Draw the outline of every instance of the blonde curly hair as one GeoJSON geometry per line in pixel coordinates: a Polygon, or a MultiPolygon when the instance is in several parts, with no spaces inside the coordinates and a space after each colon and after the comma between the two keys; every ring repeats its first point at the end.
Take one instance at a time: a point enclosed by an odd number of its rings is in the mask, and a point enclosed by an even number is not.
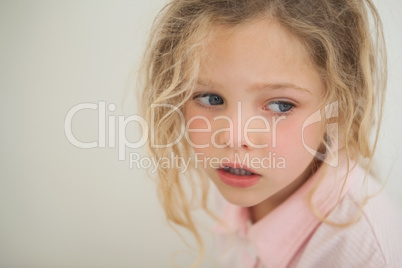
{"type": "MultiPolygon", "coordinates": [[[[148,147],[150,153],[154,158],[175,156],[189,159],[192,155],[192,149],[184,138],[176,142],[185,128],[179,111],[183,112],[184,105],[189,99],[198,75],[200,60],[204,53],[203,46],[218,24],[233,28],[261,20],[274,20],[284,27],[300,40],[306,49],[313,64],[326,86],[323,107],[333,101],[338,101],[338,114],[339,138],[345,147],[348,158],[358,159],[363,158],[371,162],[376,146],[381,120],[386,83],[387,68],[382,25],[379,15],[371,0],[177,0],[173,0],[163,8],[154,22],[142,63],[140,79],[141,97],[141,109],[151,128],[148,147]],[[374,142],[369,142],[373,127],[376,126],[374,142]],[[156,146],[168,144],[172,146],[156,146]]],[[[175,169],[158,168],[158,189],[160,200],[169,221],[187,229],[194,234],[199,248],[199,254],[196,264],[200,263],[204,252],[202,240],[191,213],[194,204],[201,204],[203,209],[213,216],[207,205],[208,181],[194,174],[194,168],[189,170],[184,175],[180,173],[180,163],[175,169]],[[183,178],[190,184],[191,194],[186,194],[183,178]]],[[[328,132],[322,143],[328,147],[332,136],[328,132]]]]}

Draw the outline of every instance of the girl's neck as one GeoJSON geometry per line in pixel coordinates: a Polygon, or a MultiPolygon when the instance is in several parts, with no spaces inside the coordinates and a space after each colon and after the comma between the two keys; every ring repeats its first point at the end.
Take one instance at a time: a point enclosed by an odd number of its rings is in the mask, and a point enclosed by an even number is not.
{"type": "Polygon", "coordinates": [[[318,168],[321,164],[321,162],[313,160],[312,162],[300,176],[290,184],[283,189],[279,192],[260,203],[254,206],[249,207],[250,219],[253,224],[257,222],[263,218],[271,212],[286,200],[290,196],[296,191],[316,172],[318,168]]]}

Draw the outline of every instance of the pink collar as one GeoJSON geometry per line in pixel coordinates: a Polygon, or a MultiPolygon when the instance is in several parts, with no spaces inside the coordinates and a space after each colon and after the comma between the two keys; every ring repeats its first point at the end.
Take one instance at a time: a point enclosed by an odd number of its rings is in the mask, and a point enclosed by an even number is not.
{"type": "MultiPolygon", "coordinates": [[[[346,173],[347,169],[345,158],[337,167],[326,166],[326,170],[322,167],[304,184],[291,196],[284,202],[269,214],[255,224],[251,225],[247,208],[243,208],[235,206],[226,202],[226,206],[223,215],[223,219],[231,229],[237,231],[240,236],[247,238],[253,246],[261,262],[267,267],[286,267],[298,251],[311,235],[321,222],[312,211],[308,203],[308,195],[310,191],[319,181],[322,176],[326,177],[319,186],[314,195],[313,201],[319,212],[323,215],[328,215],[337,203],[346,173]]],[[[340,199],[345,195],[352,183],[355,171],[355,162],[351,161],[349,175],[340,199]]],[[[227,232],[227,228],[217,226],[217,232],[227,232]]]]}

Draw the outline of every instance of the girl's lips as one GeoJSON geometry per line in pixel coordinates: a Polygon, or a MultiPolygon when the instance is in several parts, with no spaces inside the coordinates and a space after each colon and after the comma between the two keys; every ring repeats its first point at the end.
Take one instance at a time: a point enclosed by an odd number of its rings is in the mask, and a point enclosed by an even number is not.
{"type": "Polygon", "coordinates": [[[225,163],[220,166],[220,169],[224,169],[226,167],[234,168],[239,169],[243,169],[256,175],[260,175],[259,174],[250,168],[237,163],[225,163]]]}
{"type": "MultiPolygon", "coordinates": [[[[248,188],[258,183],[259,179],[260,179],[261,175],[253,173],[250,175],[239,175],[233,174],[226,170],[226,169],[221,168],[217,170],[219,178],[220,178],[222,182],[230,186],[240,188],[248,188]]],[[[248,169],[245,170],[249,171],[248,169]]]]}

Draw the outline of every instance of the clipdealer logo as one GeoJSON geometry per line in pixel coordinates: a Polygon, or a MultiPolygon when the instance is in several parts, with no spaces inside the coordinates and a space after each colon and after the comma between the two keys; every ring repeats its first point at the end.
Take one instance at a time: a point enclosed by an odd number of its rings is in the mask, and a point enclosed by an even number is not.
{"type": "MultiPolygon", "coordinates": [[[[180,133],[174,141],[167,144],[155,144],[155,136],[156,130],[154,125],[149,126],[146,120],[141,116],[134,114],[127,117],[120,115],[107,115],[108,112],[114,112],[116,109],[116,105],[112,103],[106,105],[106,101],[100,101],[97,103],[81,103],[74,106],[68,111],[65,117],[64,126],[65,135],[68,141],[73,145],[79,148],[85,149],[98,148],[118,148],[118,160],[122,161],[126,160],[127,149],[139,149],[146,145],[150,136],[150,143],[152,148],[167,148],[179,143],[184,138],[193,148],[206,148],[210,146],[221,148],[222,146],[215,141],[216,133],[212,133],[210,143],[204,144],[194,144],[189,138],[188,132],[198,132],[200,133],[211,132],[211,122],[206,118],[202,116],[191,117],[186,123],[183,114],[179,108],[169,104],[159,104],[151,106],[151,123],[155,115],[155,110],[162,107],[170,109],[179,115],[182,127],[180,133]],[[97,112],[98,120],[98,131],[97,140],[89,141],[83,141],[78,139],[72,132],[75,115],[85,110],[90,110],[97,112]],[[141,130],[139,141],[132,142],[127,139],[126,134],[126,129],[129,124],[138,124],[141,130]],[[200,129],[190,129],[190,123],[195,120],[203,120],[206,124],[206,128],[200,129]]],[[[312,155],[332,166],[338,165],[338,158],[337,154],[338,144],[338,127],[337,123],[330,123],[326,125],[327,133],[331,132],[334,138],[330,147],[334,149],[329,162],[326,155],[316,151],[305,143],[304,136],[304,130],[309,126],[325,119],[329,119],[338,117],[338,102],[333,102],[324,107],[324,118],[321,114],[321,110],[318,110],[307,118],[304,122],[302,127],[301,136],[304,148],[312,155]]],[[[253,148],[266,148],[269,144],[252,144],[248,137],[248,133],[270,133],[272,138],[270,145],[274,149],[276,146],[276,130],[279,123],[286,118],[285,116],[273,117],[271,125],[265,117],[256,115],[250,118],[245,122],[243,132],[240,127],[234,130],[232,119],[226,116],[218,116],[213,120],[227,120],[230,127],[225,129],[233,137],[232,132],[239,131],[245,138],[253,148]],[[253,120],[263,121],[265,125],[265,129],[253,129],[249,127],[253,120]]],[[[241,120],[241,101],[238,105],[237,120],[241,120]]],[[[138,160],[138,154],[130,153],[130,162],[134,159],[138,160]]],[[[221,132],[225,130],[218,130],[214,132],[221,132]]]]}

